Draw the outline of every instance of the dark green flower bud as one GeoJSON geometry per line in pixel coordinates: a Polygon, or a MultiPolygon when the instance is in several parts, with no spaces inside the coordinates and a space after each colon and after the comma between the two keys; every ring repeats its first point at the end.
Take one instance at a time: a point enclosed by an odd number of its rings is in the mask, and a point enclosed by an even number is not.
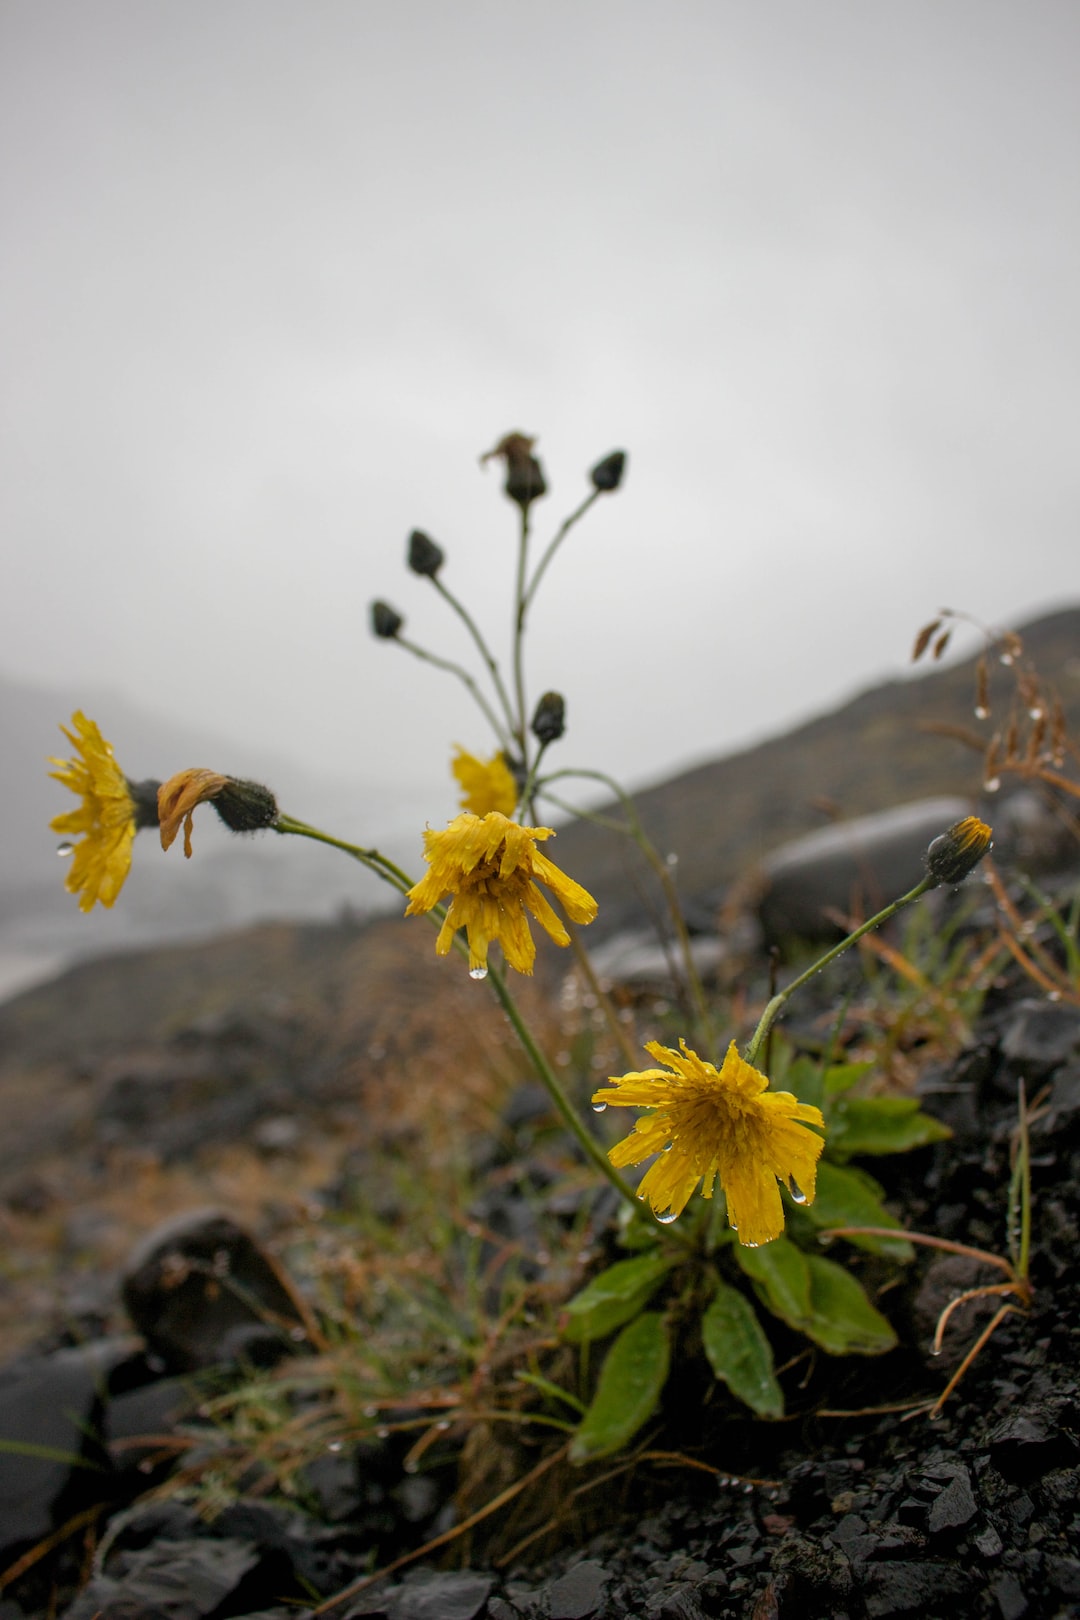
{"type": "Polygon", "coordinates": [[[930,844],[925,860],[928,874],[940,884],[957,885],[968,875],[992,847],[992,832],[990,827],[976,817],[972,816],[957,822],[930,844]]]}
{"type": "Polygon", "coordinates": [[[549,691],[542,696],[537,705],[531,724],[532,733],[541,743],[546,745],[555,741],[563,736],[565,729],[565,700],[559,692],[549,691]]]}
{"type": "Polygon", "coordinates": [[[445,559],[445,554],[441,547],[422,531],[414,529],[409,538],[407,560],[408,566],[415,574],[435,579],[445,559]]]}
{"type": "Polygon", "coordinates": [[[255,831],[273,826],[278,817],[278,808],[275,796],[269,789],[253,781],[229,778],[226,784],[211,800],[213,807],[224,824],[231,830],[238,833],[255,831]]]}
{"type": "Polygon", "coordinates": [[[125,778],[134,809],[136,830],[159,826],[158,802],[158,794],[161,784],[153,780],[134,782],[125,778]]]}
{"type": "Polygon", "coordinates": [[[376,600],[371,607],[371,618],[373,633],[380,639],[395,639],[404,625],[404,620],[394,609],[384,602],[376,600]]]}
{"type": "Polygon", "coordinates": [[[504,492],[525,511],[533,501],[546,493],[547,487],[541,464],[531,451],[536,440],[520,432],[514,432],[504,436],[494,448],[481,457],[482,464],[493,458],[503,458],[506,469],[504,492]]]}
{"type": "Polygon", "coordinates": [[[623,478],[627,457],[624,451],[619,450],[609,454],[592,468],[590,476],[594,488],[599,492],[613,492],[619,488],[623,478]]]}

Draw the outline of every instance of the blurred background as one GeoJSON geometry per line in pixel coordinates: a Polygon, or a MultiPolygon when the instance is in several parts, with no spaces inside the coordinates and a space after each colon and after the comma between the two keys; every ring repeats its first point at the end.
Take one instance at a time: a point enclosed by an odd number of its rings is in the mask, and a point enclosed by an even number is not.
{"type": "Polygon", "coordinates": [[[469,655],[464,630],[402,561],[409,530],[425,528],[449,553],[444,577],[506,654],[517,514],[478,457],[511,428],[535,434],[552,493],[533,509],[538,548],[588,490],[587,468],[616,446],[631,455],[624,489],[599,503],[549,571],[531,621],[530,691],[563,690],[570,723],[557,763],[595,766],[639,787],[779,730],[905,668],[915,630],[942,604],[1006,625],[1078,598],[1076,421],[1080,418],[1080,101],[1074,93],[1080,14],[1072,0],[910,0],[898,7],[853,0],[550,1],[544,6],[426,0],[225,0],[195,8],[176,0],[3,0],[0,4],[0,718],[5,776],[0,845],[0,993],[71,953],[379,898],[328,852],[263,841],[238,852],[204,811],[191,864],[140,839],[133,876],[115,913],[82,917],[61,888],[48,817],[67,807],[43,757],[69,751],[56,726],[79,706],[96,718],[132,778],[202,765],[268,780],[290,812],[418,863],[420,828],[455,812],[450,747],[492,748],[464,690],[368,633],[368,602],[384,596],[405,615],[408,635],[448,657],[469,655]]]}

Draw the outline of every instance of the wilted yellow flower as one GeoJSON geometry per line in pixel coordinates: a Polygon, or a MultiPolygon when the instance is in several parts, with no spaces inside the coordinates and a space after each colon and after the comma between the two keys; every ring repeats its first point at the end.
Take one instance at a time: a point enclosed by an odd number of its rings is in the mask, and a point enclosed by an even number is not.
{"type": "Polygon", "coordinates": [[[157,808],[162,848],[168,851],[183,824],[185,857],[190,858],[194,808],[204,802],[211,802],[220,820],[234,832],[244,833],[272,827],[278,816],[277,803],[272,791],[258,783],[221,774],[205,768],[189,768],[173,776],[157,790],[157,808]]]}
{"type": "Polygon", "coordinates": [[[787,1183],[797,1201],[808,1203],[815,1197],[817,1163],[824,1140],[805,1125],[824,1125],[821,1111],[786,1092],[768,1092],[768,1078],[742,1059],[732,1041],[719,1072],[681,1042],[681,1053],[653,1041],[645,1048],[668,1068],[634,1072],[610,1079],[615,1090],[599,1089],[593,1096],[594,1104],[643,1107],[654,1111],[638,1120],[632,1134],[609,1151],[615,1167],[636,1164],[653,1154],[660,1154],[643,1177],[638,1190],[659,1216],[678,1217],[700,1181],[704,1197],[711,1197],[717,1178],[726,1196],[729,1222],[743,1244],[756,1247],[781,1235],[785,1219],[777,1180],[787,1183]]]}
{"type": "Polygon", "coordinates": [[[174,841],[183,822],[185,858],[191,858],[192,852],[193,810],[201,803],[215,798],[228,786],[229,778],[205,768],[191,768],[178,773],[162,785],[158,794],[158,811],[162,849],[167,851],[174,841]]]}
{"type": "Polygon", "coordinates": [[[89,912],[97,900],[108,909],[113,905],[131,868],[132,846],[141,817],[127,779],[116,764],[112,748],[93,721],[77,710],[72,717],[73,731],[60,727],[76,751],[76,757],[67,761],[53,756],[50,762],[60,768],[49,774],[82,799],[80,807],[52,818],[50,826],[54,832],[71,838],[82,835],[75,847],[65,881],[66,890],[79,896],[80,910],[89,912]]]}
{"type": "Polygon", "coordinates": [[[485,762],[465,751],[460,745],[456,745],[456,754],[451,766],[452,772],[462,790],[461,807],[481,817],[494,810],[508,817],[512,817],[518,798],[517,784],[501,750],[485,762]]]}
{"type": "Polygon", "coordinates": [[[457,929],[467,929],[471,971],[479,977],[486,971],[489,946],[496,941],[502,946],[507,962],[522,974],[532,974],[536,950],[526,914],[531,914],[559,946],[570,944],[566,928],[536,885],[542,881],[557,897],[573,922],[587,924],[595,919],[598,904],[586,890],[570,879],[535,846],[553,835],[553,829],[520,826],[496,810],[479,817],[466,810],[441,831],[428,830],[424,835],[425,857],[431,870],[409,891],[406,915],[429,911],[448,893],[452,899],[435,946],[439,954],[448,954],[457,929]]]}

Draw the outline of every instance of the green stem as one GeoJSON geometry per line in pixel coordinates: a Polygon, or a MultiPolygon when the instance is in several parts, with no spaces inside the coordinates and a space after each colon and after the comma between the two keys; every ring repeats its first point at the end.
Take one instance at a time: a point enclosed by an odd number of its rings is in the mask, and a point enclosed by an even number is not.
{"type": "Polygon", "coordinates": [[[279,814],[271,829],[283,835],[301,836],[341,850],[355,859],[404,895],[414,886],[412,880],[393,863],[376,849],[366,849],[327,834],[305,823],[284,814],[279,814]]]}
{"type": "Polygon", "coordinates": [[[514,599],[515,603],[513,633],[513,667],[517,723],[516,735],[520,745],[523,764],[528,765],[524,673],[524,635],[526,608],[526,582],[529,533],[529,509],[527,504],[521,507],[521,526],[519,539],[514,599]]]}
{"type": "Polygon", "coordinates": [[[465,607],[437,576],[431,576],[432,583],[465,625],[489,671],[507,723],[508,731],[513,734],[515,725],[512,708],[496,661],[473,618],[465,607]]]}
{"type": "Polygon", "coordinates": [[[769,1031],[788,999],[814,976],[869,932],[886,922],[901,910],[938,885],[938,880],[928,874],[915,887],[870,918],[817,960],[806,970],[771,998],[745,1051],[744,1060],[753,1066],[769,1031]]]}
{"type": "Polygon", "coordinates": [[[424,649],[399,634],[394,639],[396,643],[422,661],[454,674],[467,688],[487,719],[502,747],[509,750],[510,742],[497,715],[480,690],[474,678],[465,668],[454,661],[443,658],[424,649]]]}
{"type": "Polygon", "coordinates": [[[578,769],[568,769],[553,774],[539,784],[539,792],[559,809],[619,831],[633,840],[653,870],[661,886],[679,946],[684,974],[700,1029],[710,1057],[716,1059],[716,1036],[701,980],[697,970],[682,908],[669,866],[647,835],[631,797],[616,781],[602,772],[578,769]],[[591,779],[601,783],[617,796],[627,818],[626,824],[569,806],[550,793],[548,784],[563,778],[591,779]]]}
{"type": "MultiPolygon", "coordinates": [[[[555,1073],[524,1020],[499,970],[489,965],[488,979],[538,1077],[548,1093],[560,1117],[594,1167],[599,1170],[631,1208],[639,1212],[648,1211],[648,1206],[619,1174],[604,1151],[591,1135],[578,1117],[555,1073]]],[[[665,1232],[671,1231],[665,1223],[656,1221],[665,1232]]]]}
{"type": "Polygon", "coordinates": [[[525,613],[536,593],[541,580],[554,555],[571,529],[586,513],[602,492],[594,488],[577,509],[566,518],[546,549],[522,599],[521,613],[523,622],[525,613]]]}

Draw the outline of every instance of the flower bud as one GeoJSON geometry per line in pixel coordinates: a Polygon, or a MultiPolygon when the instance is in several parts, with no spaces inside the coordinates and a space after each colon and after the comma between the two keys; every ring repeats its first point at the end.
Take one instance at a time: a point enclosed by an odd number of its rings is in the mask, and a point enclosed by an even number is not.
{"type": "Polygon", "coordinates": [[[221,819],[233,832],[249,832],[273,826],[278,814],[277,804],[273,794],[259,783],[229,777],[205,768],[191,768],[177,774],[162,785],[157,793],[157,808],[162,848],[168,851],[183,825],[185,857],[190,858],[192,853],[191,841],[194,809],[201,803],[211,802],[221,819]]]}
{"type": "Polygon", "coordinates": [[[413,530],[409,538],[407,561],[408,567],[417,575],[435,578],[445,559],[445,552],[427,534],[419,530],[413,530]]]}
{"type": "Polygon", "coordinates": [[[976,817],[970,816],[954,824],[930,844],[925,860],[928,874],[940,884],[957,885],[968,875],[992,847],[992,829],[976,817]]]}
{"type": "Polygon", "coordinates": [[[619,450],[611,453],[595,465],[591,470],[590,477],[595,490],[599,492],[613,492],[619,488],[623,478],[627,457],[624,451],[619,450]]]}
{"type": "Polygon", "coordinates": [[[373,633],[380,639],[395,639],[404,625],[404,620],[394,609],[384,602],[376,600],[371,606],[371,618],[373,633]]]}
{"type": "Polygon", "coordinates": [[[503,458],[506,469],[504,492],[526,512],[532,501],[546,494],[547,488],[541,464],[531,451],[536,440],[520,432],[514,432],[504,436],[494,448],[481,457],[482,464],[493,458],[503,458]]]}
{"type": "Polygon", "coordinates": [[[542,696],[537,705],[531,724],[532,734],[544,745],[554,742],[563,736],[565,729],[565,700],[559,692],[549,691],[542,696]]]}

